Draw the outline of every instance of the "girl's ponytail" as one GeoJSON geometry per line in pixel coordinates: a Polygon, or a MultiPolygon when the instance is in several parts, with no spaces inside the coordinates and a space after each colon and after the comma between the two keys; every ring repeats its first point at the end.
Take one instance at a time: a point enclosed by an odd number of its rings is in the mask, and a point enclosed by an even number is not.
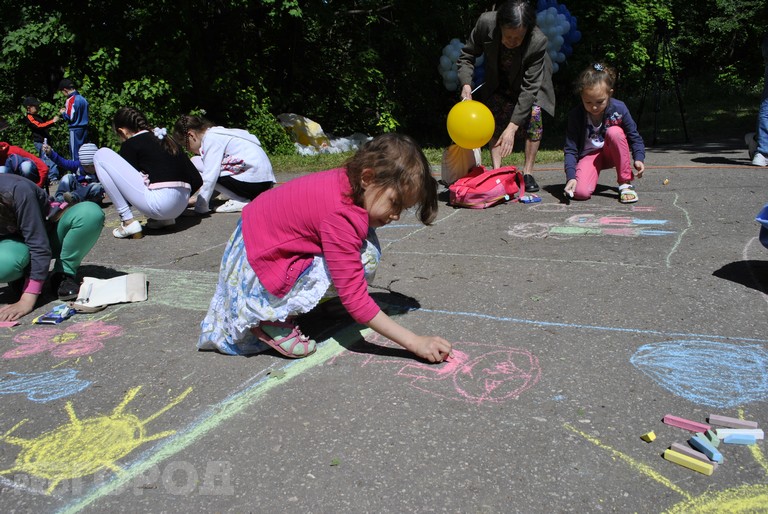
{"type": "Polygon", "coordinates": [[[189,131],[192,130],[198,132],[202,132],[214,126],[212,122],[201,116],[186,115],[186,114],[179,117],[174,125],[173,133],[173,137],[185,150],[189,151],[189,131]]]}
{"type": "Polygon", "coordinates": [[[167,129],[158,127],[151,128],[144,114],[140,111],[132,107],[123,107],[118,110],[113,119],[113,129],[122,128],[126,128],[135,133],[144,130],[154,134],[158,141],[161,147],[171,155],[177,155],[180,150],[178,143],[171,137],[167,133],[167,129]]]}

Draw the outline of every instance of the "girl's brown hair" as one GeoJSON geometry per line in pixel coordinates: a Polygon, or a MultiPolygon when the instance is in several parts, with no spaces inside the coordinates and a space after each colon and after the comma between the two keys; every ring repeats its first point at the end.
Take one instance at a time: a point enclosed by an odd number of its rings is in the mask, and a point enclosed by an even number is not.
{"type": "Polygon", "coordinates": [[[437,183],[431,173],[430,165],[420,147],[410,136],[399,134],[390,133],[378,136],[364,144],[362,148],[346,162],[345,166],[352,189],[350,196],[355,205],[363,206],[364,190],[362,183],[363,170],[370,169],[375,173],[371,185],[383,191],[391,188],[395,193],[398,204],[403,207],[409,199],[416,199],[417,216],[423,224],[429,225],[437,215],[437,183]]]}
{"type": "MultiPolygon", "coordinates": [[[[151,133],[153,129],[142,112],[132,107],[123,107],[118,110],[113,119],[113,129],[121,128],[125,128],[135,133],[143,130],[147,130],[151,133]]],[[[168,134],[163,137],[158,139],[159,144],[169,153],[176,156],[180,150],[180,146],[174,138],[168,134]]]]}
{"type": "Polygon", "coordinates": [[[598,62],[590,65],[580,73],[575,83],[575,94],[580,95],[585,89],[590,89],[600,84],[605,84],[609,90],[613,89],[617,77],[615,69],[606,64],[598,62]]]}
{"type": "Polygon", "coordinates": [[[178,118],[174,126],[173,134],[174,140],[181,142],[184,148],[189,152],[189,130],[193,130],[198,132],[202,132],[214,126],[212,122],[201,116],[183,115],[178,118]]]}

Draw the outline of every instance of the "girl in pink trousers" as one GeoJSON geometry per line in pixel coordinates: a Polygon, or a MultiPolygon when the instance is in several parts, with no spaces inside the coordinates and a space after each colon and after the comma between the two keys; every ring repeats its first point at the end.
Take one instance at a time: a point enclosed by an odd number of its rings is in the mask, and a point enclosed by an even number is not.
{"type": "Polygon", "coordinates": [[[633,203],[639,200],[632,184],[634,178],[633,167],[638,178],[642,177],[644,170],[645,146],[627,107],[624,103],[612,97],[616,75],[614,69],[602,63],[595,63],[584,70],[577,79],[576,92],[581,96],[581,105],[571,110],[569,114],[564,150],[565,170],[567,180],[564,191],[566,195],[577,200],[588,200],[595,191],[600,171],[612,167],[616,168],[620,203],[633,203]]]}

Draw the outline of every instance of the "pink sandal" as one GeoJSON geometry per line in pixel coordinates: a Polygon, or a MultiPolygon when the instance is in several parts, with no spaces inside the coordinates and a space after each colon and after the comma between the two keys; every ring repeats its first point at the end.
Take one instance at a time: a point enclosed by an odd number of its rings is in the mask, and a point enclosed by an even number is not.
{"type": "Polygon", "coordinates": [[[262,321],[259,326],[253,327],[250,330],[259,340],[265,343],[285,357],[292,358],[302,358],[310,355],[316,351],[316,342],[305,335],[300,331],[298,326],[290,322],[272,321],[262,321]],[[275,327],[277,333],[274,337],[263,329],[267,327],[275,327]],[[302,349],[300,353],[295,352],[298,349],[302,349]]]}

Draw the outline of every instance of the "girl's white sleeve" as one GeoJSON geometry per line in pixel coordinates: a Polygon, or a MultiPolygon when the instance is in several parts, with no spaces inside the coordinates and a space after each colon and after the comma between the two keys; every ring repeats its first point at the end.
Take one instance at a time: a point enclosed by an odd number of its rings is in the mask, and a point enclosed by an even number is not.
{"type": "Polygon", "coordinates": [[[210,211],[209,204],[216,184],[221,172],[221,164],[229,138],[220,138],[211,133],[206,132],[201,149],[201,154],[204,168],[202,174],[203,184],[198,193],[194,211],[202,214],[210,211]]]}

